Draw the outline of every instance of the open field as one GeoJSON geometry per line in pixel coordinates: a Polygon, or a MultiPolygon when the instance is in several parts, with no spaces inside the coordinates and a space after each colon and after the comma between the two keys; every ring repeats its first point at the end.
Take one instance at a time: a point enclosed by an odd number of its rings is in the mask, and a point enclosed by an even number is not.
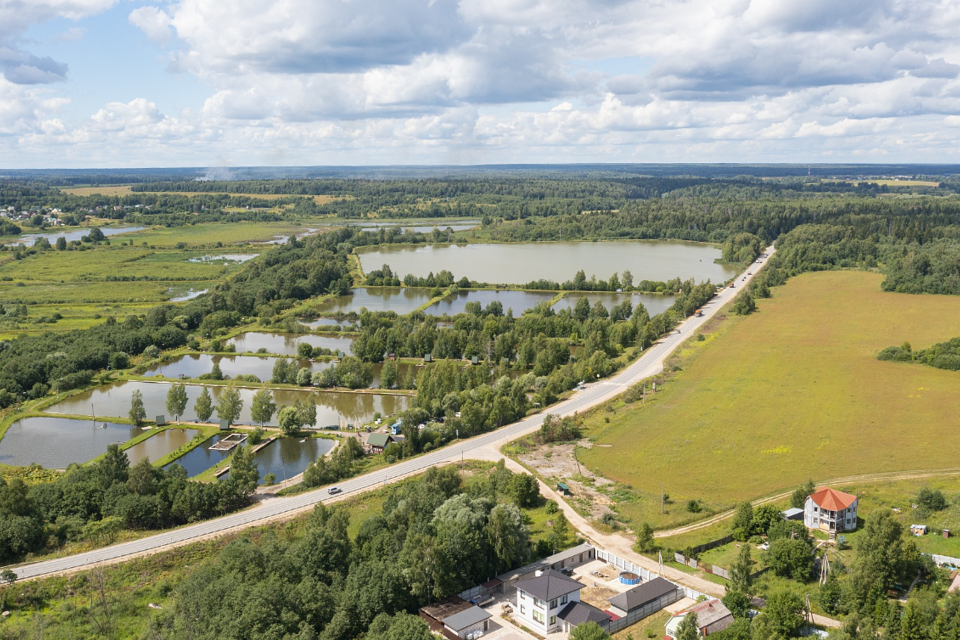
{"type": "Polygon", "coordinates": [[[93,281],[119,275],[130,278],[145,277],[157,277],[172,280],[220,280],[234,263],[219,262],[189,262],[190,259],[204,254],[179,251],[157,251],[144,248],[103,248],[87,251],[44,251],[17,261],[8,262],[0,267],[0,276],[10,276],[17,280],[47,282],[93,281]]]}
{"type": "MultiPolygon", "coordinates": [[[[220,223],[206,223],[176,227],[153,228],[122,235],[123,240],[132,240],[137,245],[172,247],[183,241],[191,246],[215,246],[218,242],[224,245],[269,241],[279,234],[286,235],[303,232],[305,227],[295,224],[280,222],[273,223],[265,222],[222,222],[220,223]]],[[[309,228],[318,228],[323,225],[318,224],[309,228]]]]}
{"type": "MultiPolygon", "coordinates": [[[[59,190],[64,194],[80,196],[100,195],[105,196],[125,196],[134,194],[130,185],[122,185],[118,186],[108,186],[86,187],[67,188],[59,190]]],[[[291,197],[310,197],[299,194],[264,194],[226,193],[231,196],[247,197],[265,200],[273,200],[291,197]]],[[[148,193],[152,195],[176,195],[189,197],[203,195],[218,195],[224,192],[184,192],[152,191],[135,193],[148,193]]],[[[317,205],[343,198],[341,196],[327,195],[312,196],[317,205]]]]}
{"type": "Polygon", "coordinates": [[[85,187],[68,188],[60,189],[61,193],[69,195],[84,196],[96,195],[111,196],[123,196],[132,194],[131,185],[120,185],[118,186],[107,186],[85,187]]]}
{"type": "Polygon", "coordinates": [[[729,319],[711,340],[693,343],[680,371],[667,380],[666,389],[642,407],[640,401],[611,412],[596,411],[586,422],[589,437],[598,445],[581,451],[580,462],[629,489],[630,498],[618,501],[618,511],[635,524],[646,520],[659,527],[702,519],[706,515],[687,513],[686,500],[701,499],[708,513],[731,507],[736,502],[785,491],[809,478],[820,479],[897,470],[955,468],[959,436],[954,402],[960,389],[960,374],[875,360],[879,349],[908,340],[920,348],[960,333],[960,299],[944,296],[891,294],[879,291],[880,274],[860,272],[823,272],[798,276],[776,291],[773,299],[760,301],[760,312],[742,319],[729,319]],[[672,499],[663,516],[659,513],[661,483],[672,499]]]}
{"type": "Polygon", "coordinates": [[[877,179],[870,179],[866,180],[852,181],[832,180],[822,180],[822,182],[832,183],[849,182],[857,184],[876,184],[880,186],[903,187],[938,187],[940,183],[936,181],[916,180],[877,179]]]}

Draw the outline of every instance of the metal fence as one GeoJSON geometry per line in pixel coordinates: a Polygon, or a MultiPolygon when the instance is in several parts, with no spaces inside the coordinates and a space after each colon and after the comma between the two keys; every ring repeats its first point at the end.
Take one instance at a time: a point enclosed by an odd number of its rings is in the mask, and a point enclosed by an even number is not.
{"type": "Polygon", "coordinates": [[[930,554],[935,563],[939,566],[947,565],[956,568],[960,568],[960,559],[953,557],[936,554],[930,554]]]}
{"type": "MultiPolygon", "coordinates": [[[[648,581],[654,578],[659,577],[657,573],[648,570],[607,551],[597,548],[596,551],[596,557],[609,563],[618,568],[635,573],[641,577],[644,581],[648,581]]],[[[711,599],[708,595],[688,587],[677,585],[685,597],[691,598],[695,600],[702,596],[711,599]]]]}
{"type": "Polygon", "coordinates": [[[683,598],[683,592],[679,587],[677,589],[641,607],[630,612],[625,616],[615,620],[610,621],[607,629],[609,633],[614,633],[630,626],[674,603],[683,598]]]}

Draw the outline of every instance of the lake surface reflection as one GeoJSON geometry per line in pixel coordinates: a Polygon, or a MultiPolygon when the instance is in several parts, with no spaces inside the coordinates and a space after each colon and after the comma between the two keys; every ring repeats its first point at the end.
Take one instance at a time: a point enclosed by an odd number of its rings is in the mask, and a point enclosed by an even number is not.
{"type": "Polygon", "coordinates": [[[541,279],[562,282],[573,279],[578,270],[583,270],[589,279],[592,274],[606,281],[612,274],[630,270],[635,281],[648,280],[665,281],[676,277],[719,283],[737,274],[737,267],[718,265],[713,261],[721,257],[721,251],[711,246],[678,242],[644,241],[612,241],[608,242],[560,242],[538,243],[398,246],[384,246],[358,252],[364,272],[376,269],[387,263],[395,273],[423,276],[448,269],[457,278],[465,276],[472,280],[490,283],[522,284],[541,279]]]}
{"type": "Polygon", "coordinates": [[[0,443],[0,463],[15,466],[27,466],[34,463],[50,469],[66,468],[69,464],[86,462],[104,453],[110,444],[121,444],[141,433],[140,429],[131,425],[114,423],[98,418],[97,421],[46,417],[32,417],[16,421],[9,427],[0,443]]]}
{"type": "MultiPolygon", "coordinates": [[[[273,396],[277,405],[291,405],[297,400],[314,402],[317,407],[317,427],[340,424],[341,420],[354,424],[372,420],[374,412],[379,412],[383,415],[391,415],[410,407],[412,398],[407,396],[366,393],[341,393],[325,391],[291,390],[273,390],[273,396]]],[[[92,403],[98,416],[124,416],[129,412],[132,392],[137,389],[141,392],[148,418],[166,414],[165,403],[170,384],[135,381],[127,381],[104,386],[67,398],[46,410],[51,413],[89,414],[92,403]]],[[[238,424],[255,424],[250,415],[250,409],[255,389],[239,388],[243,406],[238,424]]],[[[194,406],[203,386],[187,384],[188,404],[183,421],[196,421],[194,406]]],[[[215,406],[223,388],[211,385],[210,390],[215,406]]],[[[275,414],[273,420],[267,424],[277,426],[275,414]]],[[[216,420],[216,413],[209,420],[216,420]]],[[[169,421],[173,416],[166,416],[169,421]]]]}

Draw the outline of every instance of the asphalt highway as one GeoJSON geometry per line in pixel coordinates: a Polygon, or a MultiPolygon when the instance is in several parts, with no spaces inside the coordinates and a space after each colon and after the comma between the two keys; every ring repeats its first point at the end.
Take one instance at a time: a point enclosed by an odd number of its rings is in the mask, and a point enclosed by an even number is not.
{"type": "MultiPolygon", "coordinates": [[[[666,360],[680,344],[692,335],[748,284],[752,277],[748,272],[756,273],[769,259],[761,258],[763,264],[751,264],[745,272],[737,276],[734,289],[725,288],[703,307],[703,317],[688,317],[670,334],[661,339],[634,362],[612,378],[586,384],[566,400],[550,407],[545,411],[486,434],[463,440],[443,448],[340,483],[341,494],[333,496],[324,488],[289,497],[267,499],[247,510],[131,541],[91,551],[12,568],[20,580],[79,570],[91,565],[114,562],[130,556],[159,552],[166,548],[181,545],[192,540],[264,523],[268,520],[306,509],[318,503],[366,491],[440,464],[469,457],[472,452],[488,447],[497,447],[539,428],[546,414],[565,416],[584,411],[616,396],[628,387],[660,372],[666,360]]],[[[766,248],[767,257],[773,256],[773,246],[766,248]]]]}

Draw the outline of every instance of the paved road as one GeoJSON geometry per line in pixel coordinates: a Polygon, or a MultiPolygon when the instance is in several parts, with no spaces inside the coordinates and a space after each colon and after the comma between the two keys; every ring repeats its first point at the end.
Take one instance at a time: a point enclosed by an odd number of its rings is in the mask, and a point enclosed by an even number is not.
{"type": "MultiPolygon", "coordinates": [[[[156,552],[200,538],[260,524],[332,499],[325,488],[289,497],[267,499],[251,509],[139,539],[88,552],[14,568],[19,580],[81,569],[89,565],[112,562],[131,556],[156,552]]],[[[561,416],[582,412],[619,394],[626,388],[661,371],[665,361],[682,342],[692,335],[724,305],[734,298],[752,277],[745,272],[736,278],[736,289],[725,288],[705,306],[703,316],[688,318],[671,334],[660,340],[633,363],[611,378],[587,385],[568,399],[550,407],[548,413],[561,416]]],[[[392,465],[388,468],[344,481],[338,485],[343,492],[340,497],[365,491],[443,463],[467,457],[475,450],[504,444],[540,427],[545,414],[538,414],[492,432],[462,441],[439,450],[392,465]]],[[[762,265],[752,264],[747,271],[756,272],[762,265]]],[[[774,247],[766,249],[767,256],[774,254],[774,247]]]]}

